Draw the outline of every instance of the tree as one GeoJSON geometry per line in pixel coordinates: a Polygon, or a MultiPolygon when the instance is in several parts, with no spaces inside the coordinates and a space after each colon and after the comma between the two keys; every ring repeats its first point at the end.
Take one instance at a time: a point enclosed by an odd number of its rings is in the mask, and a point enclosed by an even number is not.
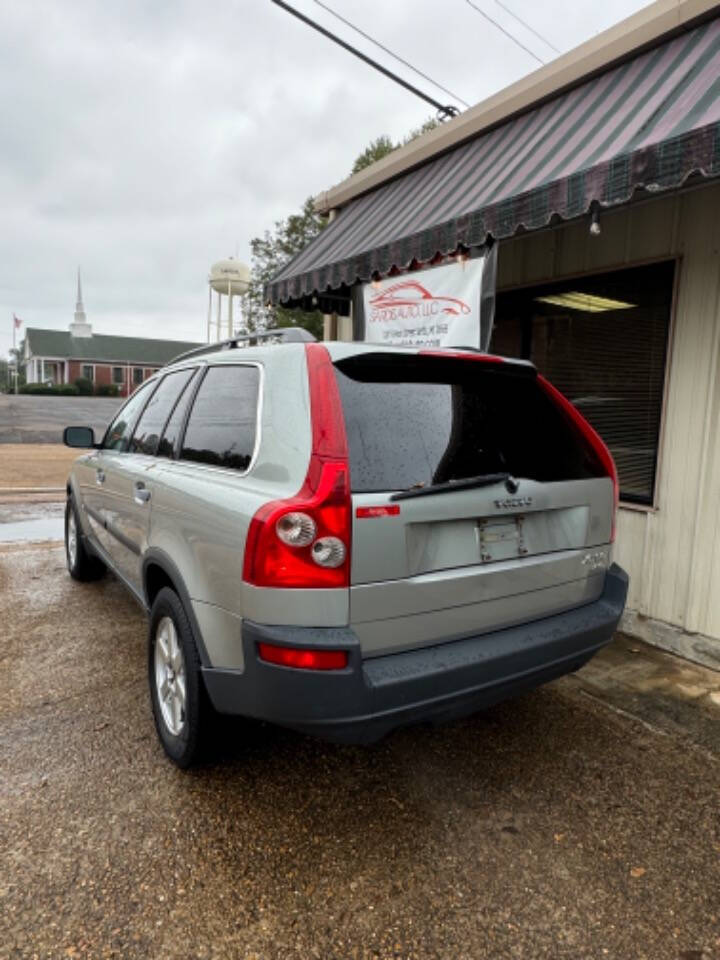
{"type": "Polygon", "coordinates": [[[393,143],[389,137],[385,135],[381,135],[376,139],[356,158],[351,171],[353,175],[359,172],[390,153],[395,150],[397,145],[393,143]]]}
{"type": "MultiPolygon", "coordinates": [[[[322,314],[318,311],[289,310],[282,307],[267,306],[264,300],[264,287],[283,266],[303,249],[317,236],[328,222],[315,211],[313,198],[309,197],[303,204],[300,213],[291,215],[285,220],[276,221],[272,230],[266,230],[263,236],[251,239],[252,275],[249,290],[243,301],[243,313],[245,326],[249,332],[286,326],[302,326],[320,339],[322,335],[322,314]]],[[[439,121],[430,118],[406,136],[401,143],[395,143],[386,135],[381,135],[369,144],[355,160],[351,173],[355,174],[395,150],[438,126],[439,121]]]]}
{"type": "Polygon", "coordinates": [[[24,348],[24,343],[18,347],[10,349],[9,374],[10,383],[8,388],[10,391],[14,390],[14,371],[17,370],[17,383],[19,387],[26,383],[25,371],[24,348]]]}
{"type": "Polygon", "coordinates": [[[277,273],[279,269],[306,246],[324,227],[327,221],[315,212],[313,198],[309,197],[304,203],[300,213],[291,215],[285,220],[276,221],[272,232],[266,230],[263,236],[251,239],[252,274],[248,293],[244,299],[243,311],[248,331],[287,326],[302,326],[320,339],[322,335],[322,315],[316,311],[287,310],[281,307],[270,307],[265,304],[263,293],[265,284],[277,273]]]}

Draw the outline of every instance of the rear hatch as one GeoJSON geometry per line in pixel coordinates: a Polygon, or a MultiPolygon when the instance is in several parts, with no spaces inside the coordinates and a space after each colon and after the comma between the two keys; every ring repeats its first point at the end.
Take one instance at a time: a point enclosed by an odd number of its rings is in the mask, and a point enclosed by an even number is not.
{"type": "Polygon", "coordinates": [[[361,352],[334,362],[348,439],[353,511],[350,620],[368,657],[493,630],[560,612],[594,600],[601,594],[610,554],[614,504],[613,480],[598,450],[599,439],[584,431],[530,365],[470,354],[361,352]]]}

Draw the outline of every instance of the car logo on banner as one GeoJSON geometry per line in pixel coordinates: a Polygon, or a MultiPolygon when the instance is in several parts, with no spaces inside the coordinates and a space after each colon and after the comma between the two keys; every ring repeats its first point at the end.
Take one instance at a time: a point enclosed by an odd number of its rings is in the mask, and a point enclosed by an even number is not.
{"type": "Polygon", "coordinates": [[[404,281],[394,285],[370,299],[370,304],[372,311],[386,310],[399,311],[399,315],[403,317],[433,316],[439,313],[452,315],[469,314],[471,309],[466,302],[458,298],[443,296],[435,296],[425,287],[417,281],[404,281]]]}
{"type": "Polygon", "coordinates": [[[455,262],[413,272],[400,277],[396,276],[366,284],[363,289],[363,299],[366,342],[394,345],[424,347],[460,346],[480,348],[480,311],[484,258],[477,257],[461,263],[455,262]]]}

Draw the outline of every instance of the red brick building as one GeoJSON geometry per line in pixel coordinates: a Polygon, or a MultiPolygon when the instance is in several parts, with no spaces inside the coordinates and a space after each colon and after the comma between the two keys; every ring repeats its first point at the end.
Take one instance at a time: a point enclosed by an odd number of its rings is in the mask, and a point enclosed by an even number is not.
{"type": "Polygon", "coordinates": [[[129,395],[135,387],[177,355],[203,345],[199,343],[98,334],[93,333],[84,311],[79,274],[78,275],[78,294],[74,319],[67,331],[27,327],[23,348],[27,383],[73,384],[79,377],[89,380],[96,386],[115,384],[121,397],[129,395]]]}

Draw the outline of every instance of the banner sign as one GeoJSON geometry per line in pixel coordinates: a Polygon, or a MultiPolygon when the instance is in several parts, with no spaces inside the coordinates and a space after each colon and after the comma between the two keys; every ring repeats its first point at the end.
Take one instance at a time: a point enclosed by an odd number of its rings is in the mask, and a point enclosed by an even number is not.
{"type": "Polygon", "coordinates": [[[366,285],[363,290],[365,321],[365,340],[372,343],[424,347],[480,346],[480,316],[484,257],[480,257],[460,263],[456,262],[390,278],[366,285]]]}

